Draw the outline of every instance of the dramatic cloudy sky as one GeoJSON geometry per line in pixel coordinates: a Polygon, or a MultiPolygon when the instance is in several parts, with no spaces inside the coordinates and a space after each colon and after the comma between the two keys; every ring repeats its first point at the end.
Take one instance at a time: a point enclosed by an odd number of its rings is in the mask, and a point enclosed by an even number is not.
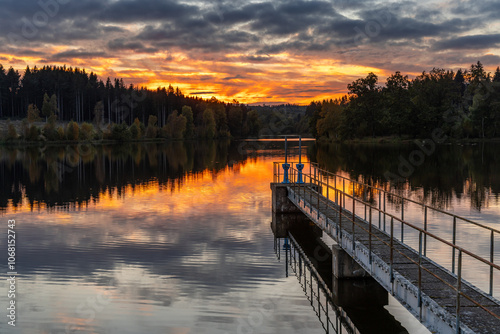
{"type": "Polygon", "coordinates": [[[180,87],[184,93],[227,100],[237,99],[242,102],[283,101],[301,103],[345,93],[347,83],[372,71],[384,82],[386,76],[397,70],[410,75],[437,67],[453,69],[466,68],[480,59],[490,72],[500,64],[500,1],[444,0],[393,1],[365,0],[300,1],[236,0],[0,0],[0,64],[22,70],[27,66],[51,64],[83,67],[103,77],[123,77],[127,83],[146,85],[151,88],[170,84],[180,87]]]}

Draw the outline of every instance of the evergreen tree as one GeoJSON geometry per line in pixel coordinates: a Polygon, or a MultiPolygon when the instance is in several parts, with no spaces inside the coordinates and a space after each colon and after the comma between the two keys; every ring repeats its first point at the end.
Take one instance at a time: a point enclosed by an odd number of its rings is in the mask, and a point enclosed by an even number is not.
{"type": "Polygon", "coordinates": [[[494,72],[493,82],[500,82],[500,67],[497,67],[495,73],[494,72]]]}

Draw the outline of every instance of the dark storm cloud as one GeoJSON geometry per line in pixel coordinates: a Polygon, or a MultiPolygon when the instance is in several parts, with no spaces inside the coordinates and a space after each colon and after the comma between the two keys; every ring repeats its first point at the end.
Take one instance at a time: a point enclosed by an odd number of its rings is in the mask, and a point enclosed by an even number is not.
{"type": "Polygon", "coordinates": [[[245,77],[241,75],[238,74],[238,75],[231,77],[226,77],[221,80],[227,81],[241,79],[245,79],[245,77]]]}
{"type": "Polygon", "coordinates": [[[213,94],[217,94],[217,92],[215,91],[200,91],[196,92],[190,92],[189,95],[202,95],[213,94]]]}
{"type": "MultiPolygon", "coordinates": [[[[266,0],[256,3],[250,1],[184,2],[177,0],[76,0],[58,6],[56,15],[49,16],[48,24],[37,27],[32,37],[9,42],[8,34],[13,33],[21,36],[26,21],[33,23],[33,18],[36,13],[43,11],[37,0],[20,1],[0,2],[0,42],[9,53],[16,56],[27,55],[22,49],[31,48],[40,52],[46,44],[70,46],[87,52],[69,51],[45,57],[55,60],[80,56],[89,58],[101,56],[113,57],[120,52],[126,57],[127,52],[144,53],[187,51],[192,59],[213,59],[214,54],[234,52],[249,56],[238,59],[249,62],[269,62],[276,61],[270,55],[286,52],[293,55],[311,53],[333,58],[343,58],[344,62],[369,63],[371,57],[391,47],[410,51],[418,49],[431,52],[462,49],[467,50],[486,48],[497,45],[496,35],[481,34],[480,29],[497,21],[500,10],[499,1],[443,3],[436,6],[427,5],[411,0],[390,4],[380,1],[340,0],[324,1],[318,0],[304,1],[266,0]],[[476,29],[476,36],[466,37],[472,29],[476,29]]],[[[387,56],[385,68],[392,60],[387,56]]]]}
{"type": "Polygon", "coordinates": [[[107,6],[101,13],[97,15],[97,19],[110,22],[143,22],[161,20],[167,20],[171,19],[176,20],[183,20],[199,13],[199,8],[195,6],[183,4],[174,0],[128,0],[124,1],[116,1],[111,3],[107,2],[107,6]]]}
{"type": "Polygon", "coordinates": [[[440,41],[434,44],[434,50],[462,50],[473,49],[475,50],[492,48],[500,46],[500,34],[492,34],[490,35],[473,35],[458,37],[440,41]]]}
{"type": "Polygon", "coordinates": [[[76,58],[83,59],[81,58],[90,59],[96,58],[94,59],[102,58],[107,56],[105,52],[101,51],[93,52],[94,51],[89,51],[82,49],[77,49],[75,50],[70,50],[58,53],[55,54],[50,57],[49,60],[56,61],[67,61],[76,58]]]}
{"type": "Polygon", "coordinates": [[[152,47],[147,47],[142,43],[137,41],[133,42],[130,42],[122,38],[121,38],[110,41],[108,44],[108,48],[111,50],[129,50],[138,52],[153,53],[160,51],[156,48],[152,47]]]}
{"type": "Polygon", "coordinates": [[[269,56],[264,56],[252,55],[250,56],[245,57],[246,60],[252,62],[265,62],[273,59],[269,56]]]}

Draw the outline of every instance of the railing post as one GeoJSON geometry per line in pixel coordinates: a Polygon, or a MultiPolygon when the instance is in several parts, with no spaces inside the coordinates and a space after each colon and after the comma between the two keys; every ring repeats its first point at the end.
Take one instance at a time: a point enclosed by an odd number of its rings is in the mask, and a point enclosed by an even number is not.
{"type": "Polygon", "coordinates": [[[422,318],[422,298],[421,294],[422,278],[422,231],[419,231],[419,246],[418,273],[418,306],[420,310],[419,311],[419,319],[421,322],[422,318]]]}
{"type": "Polygon", "coordinates": [[[273,182],[276,182],[276,173],[275,162],[273,162],[273,182]]]}
{"type": "MultiPolygon", "coordinates": [[[[494,261],[494,232],[495,231],[491,230],[490,245],[490,262],[493,263],[494,261]]],[[[493,294],[493,268],[494,267],[490,266],[490,288],[489,295],[492,296],[493,294]]]]}
{"type": "Polygon", "coordinates": [[[401,199],[402,211],[401,219],[404,221],[404,197],[401,197],[402,201],[401,199]]]}
{"type": "Polygon", "coordinates": [[[339,196],[340,203],[339,208],[339,231],[338,242],[341,248],[342,248],[342,204],[343,206],[342,200],[342,196],[339,196]]]}
{"type": "Polygon", "coordinates": [[[383,223],[383,227],[384,233],[386,230],[386,193],[384,189],[383,194],[383,210],[384,214],[383,223]]]}
{"type": "Polygon", "coordinates": [[[353,247],[353,251],[355,251],[355,213],[355,187],[353,183],[352,198],[353,205],[352,212],[352,235],[353,247]]]}
{"type": "Polygon", "coordinates": [[[402,219],[401,224],[401,243],[404,243],[404,223],[402,219]]]}
{"type": "MultiPolygon", "coordinates": [[[[428,210],[427,209],[427,205],[425,205],[424,214],[424,231],[428,232],[427,231],[427,214],[428,210]]],[[[424,256],[426,256],[426,239],[427,234],[424,234],[424,256]]]]}
{"type": "Polygon", "coordinates": [[[317,181],[317,168],[318,167],[314,166],[314,180],[317,181]]]}
{"type": "Polygon", "coordinates": [[[327,173],[327,189],[326,196],[328,202],[329,199],[329,178],[327,173]]]}
{"type": "MultiPolygon", "coordinates": [[[[318,176],[317,183],[317,215],[318,221],[320,217],[320,204],[319,206],[320,200],[320,186],[321,188],[319,177],[320,179],[320,174],[318,170],[317,178],[318,176]]],[[[319,224],[319,221],[318,222],[319,224]]]]}
{"type": "MultiPolygon", "coordinates": [[[[378,226],[380,230],[381,227],[381,212],[382,207],[381,204],[382,206],[381,199],[381,193],[379,190],[379,202],[378,200],[379,208],[379,213],[378,226]]],[[[385,213],[385,210],[384,211],[385,213]]]]}
{"type": "MultiPolygon", "coordinates": [[[[369,259],[370,269],[371,271],[372,257],[372,209],[370,205],[369,208],[369,259]]],[[[366,209],[366,206],[365,207],[366,209]]]]}
{"type": "Polygon", "coordinates": [[[336,174],[334,180],[335,196],[335,203],[338,204],[338,198],[337,183],[337,178],[336,174]]]}
{"type": "Polygon", "coordinates": [[[390,234],[391,238],[390,243],[390,278],[391,284],[394,280],[393,273],[393,254],[394,236],[394,228],[393,217],[391,217],[391,221],[390,234]]]}
{"type": "Polygon", "coordinates": [[[279,164],[277,167],[278,171],[278,177],[277,182],[280,182],[281,177],[280,172],[281,169],[279,168],[279,164]]]}
{"type": "MultiPolygon", "coordinates": [[[[454,246],[456,245],[456,216],[454,216],[453,223],[453,229],[452,242],[454,246]]],[[[455,247],[454,248],[453,246],[452,253],[452,273],[455,273],[455,247]]]]}
{"type": "Polygon", "coordinates": [[[456,334],[460,334],[461,330],[460,329],[460,310],[461,306],[460,303],[461,291],[461,287],[462,265],[462,251],[460,248],[458,251],[458,265],[457,272],[458,270],[457,286],[457,290],[456,311],[456,334]]]}

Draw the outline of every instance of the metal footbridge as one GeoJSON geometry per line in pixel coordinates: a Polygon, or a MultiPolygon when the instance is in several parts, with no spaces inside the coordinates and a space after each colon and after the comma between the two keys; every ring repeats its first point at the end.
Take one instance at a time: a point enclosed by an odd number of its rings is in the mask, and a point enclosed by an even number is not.
{"type": "Polygon", "coordinates": [[[500,266],[494,263],[500,247],[495,247],[500,241],[500,231],[376,186],[364,184],[320,169],[317,164],[309,163],[306,169],[302,163],[296,169],[293,163],[285,163],[285,171],[282,162],[274,162],[274,181],[271,186],[274,192],[279,188],[285,191],[288,204],[298,209],[331,238],[369,275],[388,291],[424,325],[433,333],[500,333],[500,302],[497,298],[500,293],[500,266]],[[415,211],[423,214],[416,218],[415,211]],[[408,210],[411,205],[418,210],[408,210]]]}

